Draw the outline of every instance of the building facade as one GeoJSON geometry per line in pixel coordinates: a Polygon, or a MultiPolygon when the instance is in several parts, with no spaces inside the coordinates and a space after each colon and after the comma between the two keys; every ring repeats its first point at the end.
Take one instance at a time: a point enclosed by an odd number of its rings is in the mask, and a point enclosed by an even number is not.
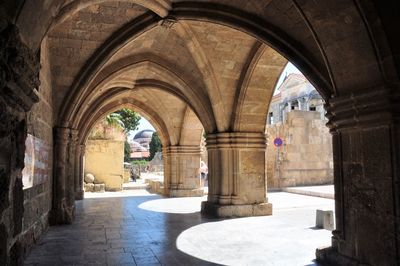
{"type": "Polygon", "coordinates": [[[324,103],[322,98],[319,94],[303,75],[297,74],[289,74],[276,91],[277,93],[273,96],[268,114],[268,118],[266,130],[268,137],[267,160],[267,181],[269,189],[273,189],[294,186],[333,184],[333,177],[332,138],[326,125],[327,121],[325,117],[324,103]]]}

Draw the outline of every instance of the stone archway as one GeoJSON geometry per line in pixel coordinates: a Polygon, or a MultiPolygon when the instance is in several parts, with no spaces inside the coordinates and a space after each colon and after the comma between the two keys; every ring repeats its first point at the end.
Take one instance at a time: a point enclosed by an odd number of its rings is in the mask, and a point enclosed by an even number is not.
{"type": "MultiPolygon", "coordinates": [[[[52,83],[53,91],[59,93],[56,105],[60,104],[67,92],[73,94],[81,89],[94,75],[88,73],[102,64],[106,54],[119,49],[133,30],[140,36],[159,22],[166,28],[172,28],[175,20],[195,20],[207,23],[212,22],[238,29],[270,45],[295,64],[326,97],[331,130],[334,136],[337,229],[334,233],[333,248],[327,253],[320,253],[320,258],[338,263],[395,264],[399,261],[399,238],[396,232],[398,225],[398,190],[396,186],[398,179],[398,142],[398,110],[396,102],[399,85],[399,56],[397,32],[393,32],[393,25],[398,24],[398,16],[392,16],[399,9],[397,3],[379,3],[375,1],[329,1],[323,4],[317,4],[311,1],[215,1],[206,2],[182,1],[151,1],[153,5],[161,9],[146,6],[161,16],[168,14],[168,19],[163,19],[148,9],[132,5],[128,7],[121,1],[112,11],[128,10],[135,19],[124,27],[124,16],[114,16],[122,21],[112,24],[98,39],[83,43],[80,38],[79,52],[75,54],[74,47],[63,49],[63,45],[75,46],[74,41],[62,42],[61,47],[53,47],[56,53],[62,51],[72,58],[79,58],[79,63],[60,59],[61,65],[57,65],[58,60],[52,57],[54,76],[62,77],[52,83]],[[61,76],[60,67],[66,71],[61,76]],[[371,248],[371,241],[377,245],[371,248]],[[83,75],[77,75],[81,70],[83,75]]],[[[10,43],[21,56],[22,60],[32,59],[33,65],[38,65],[34,55],[52,22],[53,16],[69,6],[62,1],[43,2],[38,4],[6,1],[2,8],[6,22],[20,27],[21,33],[5,34],[16,37],[17,43],[10,43]],[[18,43],[24,43],[22,49],[18,43]],[[33,11],[37,16],[30,16],[33,11]]],[[[2,59],[15,75],[3,77],[2,93],[7,121],[19,114],[12,124],[5,123],[7,139],[15,131],[25,135],[26,129],[16,126],[37,99],[34,95],[37,82],[22,84],[20,91],[13,85],[13,81],[34,81],[37,71],[25,78],[26,71],[18,71],[19,67],[3,53],[2,59]],[[22,104],[25,108],[12,110],[22,104]]],[[[0,220],[6,231],[6,259],[15,240],[10,231],[11,225],[5,221],[3,212],[0,220]]],[[[229,113],[229,106],[221,106],[216,100],[212,110],[225,110],[214,114],[219,120],[229,113]]],[[[215,134],[235,133],[226,126],[230,123],[220,121],[219,125],[215,125],[215,134]]],[[[10,164],[15,172],[7,176],[7,180],[13,180],[22,167],[10,164]]],[[[20,196],[23,191],[6,188],[6,194],[20,196]]],[[[81,10],[61,21],[72,26],[74,20],[68,21],[69,17],[80,16],[81,10]]],[[[23,140],[17,138],[18,147],[23,147],[23,140]]],[[[9,51],[7,45],[3,45],[2,51],[9,51]]],[[[7,206],[7,210],[11,211],[17,207],[7,206]]],[[[84,28],[83,32],[90,32],[90,28],[84,28]]],[[[216,90],[216,88],[207,88],[208,92],[216,90]]],[[[69,125],[57,124],[67,129],[69,125]]],[[[57,39],[51,32],[49,37],[57,39]]],[[[61,114],[56,107],[54,113],[61,114]]],[[[21,161],[22,151],[17,160],[21,161]]],[[[190,45],[197,44],[193,39],[190,45]]],[[[222,100],[223,105],[230,101],[222,100]]],[[[205,84],[216,84],[212,81],[205,84]]]]}

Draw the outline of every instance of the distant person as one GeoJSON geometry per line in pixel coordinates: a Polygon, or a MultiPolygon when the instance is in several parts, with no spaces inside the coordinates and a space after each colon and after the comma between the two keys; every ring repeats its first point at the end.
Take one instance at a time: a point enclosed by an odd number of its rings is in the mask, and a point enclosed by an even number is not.
{"type": "Polygon", "coordinates": [[[133,181],[134,182],[136,182],[136,175],[133,167],[131,167],[130,174],[133,181]]]}
{"type": "Polygon", "coordinates": [[[200,165],[200,186],[203,187],[205,186],[207,179],[208,172],[208,168],[205,162],[201,160],[200,165]]]}

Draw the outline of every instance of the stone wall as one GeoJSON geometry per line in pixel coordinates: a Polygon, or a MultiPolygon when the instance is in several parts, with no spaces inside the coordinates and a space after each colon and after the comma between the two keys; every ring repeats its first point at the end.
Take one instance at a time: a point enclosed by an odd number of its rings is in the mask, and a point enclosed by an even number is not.
{"type": "Polygon", "coordinates": [[[106,190],[113,191],[117,191],[122,190],[123,179],[124,175],[124,169],[123,165],[124,159],[124,141],[118,140],[88,140],[86,145],[85,156],[85,174],[89,173],[93,174],[98,182],[105,183],[106,190]]]}
{"type": "Polygon", "coordinates": [[[318,112],[306,111],[292,111],[287,114],[287,119],[282,123],[267,126],[268,141],[267,156],[267,173],[268,189],[293,186],[332,184],[333,182],[332,139],[328,129],[325,125],[326,121],[320,119],[320,115],[318,112]],[[283,145],[279,148],[274,146],[274,140],[277,136],[283,139],[283,145]]]}
{"type": "MultiPolygon", "coordinates": [[[[27,134],[27,125],[26,116],[28,111],[32,108],[33,104],[39,101],[37,90],[39,86],[39,61],[33,52],[21,40],[18,29],[11,23],[2,17],[0,32],[0,146],[0,265],[21,265],[25,248],[24,244],[23,234],[24,196],[22,188],[22,176],[21,172],[24,166],[25,141],[27,134]]],[[[0,3],[0,14],[2,10],[2,6],[0,3]]]]}
{"type": "Polygon", "coordinates": [[[40,78],[41,84],[38,91],[39,101],[31,110],[27,115],[27,127],[28,133],[43,141],[49,148],[49,160],[48,178],[45,183],[36,185],[30,188],[24,190],[24,205],[23,230],[21,237],[25,245],[26,253],[32,245],[36,242],[43,232],[47,230],[49,212],[51,208],[52,176],[52,162],[53,154],[52,150],[53,144],[53,116],[50,65],[48,53],[47,38],[42,43],[40,54],[41,69],[40,70],[40,78]]]}

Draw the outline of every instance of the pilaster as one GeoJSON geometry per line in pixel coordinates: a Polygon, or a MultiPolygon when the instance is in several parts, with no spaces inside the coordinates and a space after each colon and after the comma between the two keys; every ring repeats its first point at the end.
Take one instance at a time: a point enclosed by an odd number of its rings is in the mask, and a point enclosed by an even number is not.
{"type": "Polygon", "coordinates": [[[75,200],[82,200],[84,197],[83,183],[84,175],[84,158],[86,145],[82,144],[78,144],[77,146],[75,158],[76,159],[75,166],[75,200]]]}
{"type": "Polygon", "coordinates": [[[22,222],[24,210],[23,197],[22,171],[24,164],[25,141],[27,133],[26,120],[25,121],[26,114],[39,99],[37,95],[37,90],[39,86],[39,61],[34,52],[29,49],[21,40],[17,27],[2,18],[0,28],[0,151],[1,149],[0,159],[0,265],[22,265],[22,259],[24,251],[24,243],[19,239],[22,229],[22,222]]]}
{"type": "Polygon", "coordinates": [[[272,215],[272,205],[266,201],[265,161],[266,139],[265,134],[259,133],[252,133],[234,132],[228,133],[209,134],[207,137],[207,147],[209,166],[209,173],[208,178],[209,182],[208,201],[202,203],[202,212],[211,214],[220,217],[230,217],[272,215]]]}
{"type": "Polygon", "coordinates": [[[170,146],[163,148],[164,164],[164,185],[166,194],[172,197],[178,197],[203,196],[203,190],[200,186],[200,175],[199,171],[201,156],[201,150],[200,146],[170,146]]]}
{"type": "Polygon", "coordinates": [[[400,141],[399,118],[399,88],[392,88],[388,86],[374,87],[364,91],[358,91],[348,95],[331,99],[327,105],[328,126],[333,136],[334,183],[335,187],[336,229],[333,233],[331,248],[317,250],[317,261],[330,265],[399,265],[400,261],[399,252],[400,237],[399,230],[400,197],[399,190],[400,141]]]}
{"type": "Polygon", "coordinates": [[[73,181],[71,181],[72,176],[70,172],[71,170],[70,146],[71,142],[71,128],[57,127],[55,130],[54,161],[53,186],[53,204],[50,219],[50,224],[69,224],[73,222],[74,218],[74,195],[70,192],[74,190],[73,181]]]}

